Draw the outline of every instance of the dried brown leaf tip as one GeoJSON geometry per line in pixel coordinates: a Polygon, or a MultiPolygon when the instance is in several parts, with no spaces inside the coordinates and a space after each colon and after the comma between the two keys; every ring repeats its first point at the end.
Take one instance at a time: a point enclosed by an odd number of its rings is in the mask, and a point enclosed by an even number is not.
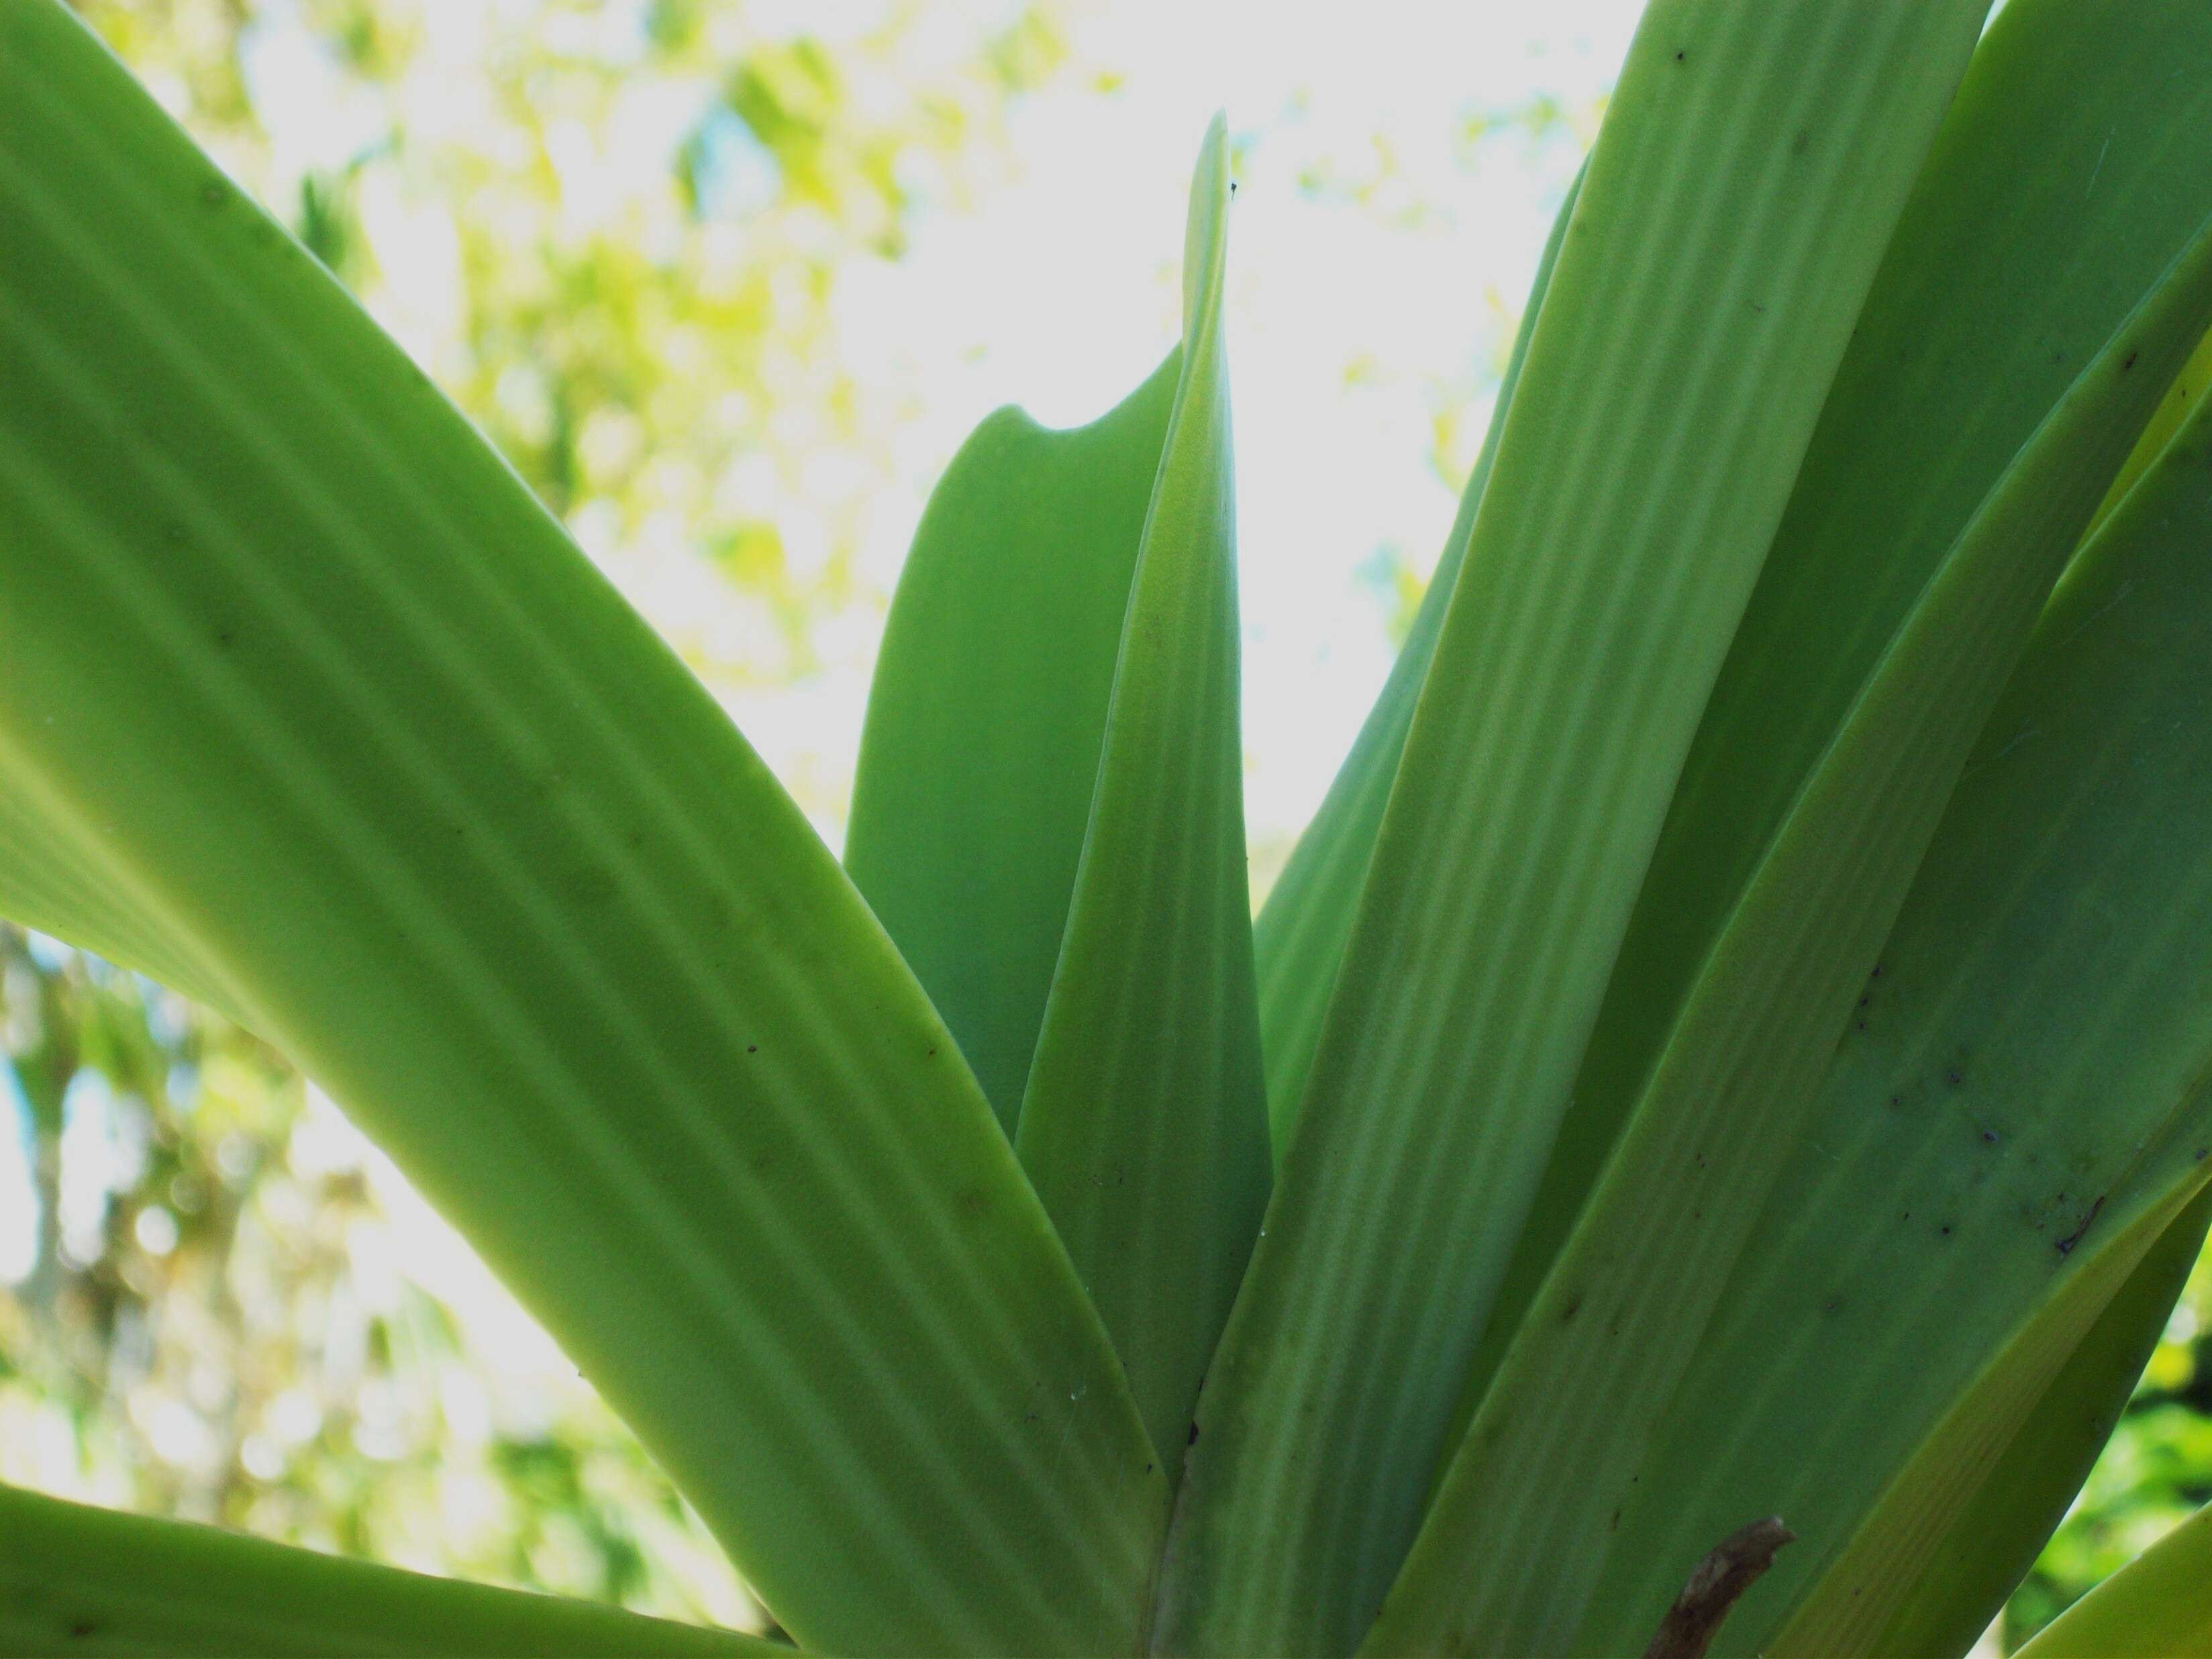
{"type": "Polygon", "coordinates": [[[1727,1537],[1698,1563],[1662,1622],[1643,1659],[1702,1659],[1729,1610],[1745,1590],[1770,1567],[1777,1553],[1796,1536],[1777,1516],[1748,1523],[1727,1537]]]}

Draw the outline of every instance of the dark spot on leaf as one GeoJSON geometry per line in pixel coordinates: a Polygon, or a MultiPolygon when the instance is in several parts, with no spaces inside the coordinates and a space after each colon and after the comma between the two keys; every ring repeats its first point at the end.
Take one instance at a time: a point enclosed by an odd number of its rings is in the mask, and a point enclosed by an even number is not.
{"type": "Polygon", "coordinates": [[[1578,1293],[1568,1304],[1561,1314],[1560,1322],[1564,1325],[1572,1321],[1581,1307],[1583,1299],[1578,1293]]]}
{"type": "Polygon", "coordinates": [[[1675,62],[1681,62],[1685,60],[1685,52],[1678,50],[1674,56],[1675,62]]]}
{"type": "Polygon", "coordinates": [[[1993,1130],[1985,1129],[1982,1132],[1981,1138],[1985,1143],[1994,1144],[1997,1142],[1999,1139],[1997,1133],[1993,1130]]]}
{"type": "Polygon", "coordinates": [[[1200,1427],[1194,1419],[1188,1428],[1186,1443],[1187,1447],[1194,1446],[1200,1437],[1200,1427]]]}
{"type": "Polygon", "coordinates": [[[746,1051],[749,1054],[757,1053],[757,1044],[747,1044],[746,1051]]]}
{"type": "Polygon", "coordinates": [[[2139,352],[2130,352],[2124,360],[2121,367],[2122,372],[2124,373],[2131,369],[2136,362],[2139,356],[2139,352]]]}
{"type": "Polygon", "coordinates": [[[1842,1299],[1839,1295],[1830,1295],[1821,1304],[1822,1313],[1832,1316],[1840,1312],[1843,1305],[1842,1299]]]}
{"type": "Polygon", "coordinates": [[[222,207],[228,200],[230,193],[228,188],[220,181],[210,180],[202,185],[199,191],[199,198],[203,204],[210,209],[222,207]]]}
{"type": "Polygon", "coordinates": [[[1953,1087],[1960,1086],[1963,1080],[1962,1074],[1959,1068],[1952,1067],[1946,1072],[1946,1082],[1953,1087]]]}
{"type": "Polygon", "coordinates": [[[2068,1255],[2084,1237],[2097,1218],[2106,1200],[2106,1194],[2100,1194],[2094,1201],[2079,1225],[2073,1233],[2056,1242],[2055,1247],[2062,1255],[2068,1255]]]}
{"type": "Polygon", "coordinates": [[[1939,1229],[1941,1236],[1948,1237],[1951,1236],[1954,1231],[1952,1225],[1946,1224],[1939,1229]]]}

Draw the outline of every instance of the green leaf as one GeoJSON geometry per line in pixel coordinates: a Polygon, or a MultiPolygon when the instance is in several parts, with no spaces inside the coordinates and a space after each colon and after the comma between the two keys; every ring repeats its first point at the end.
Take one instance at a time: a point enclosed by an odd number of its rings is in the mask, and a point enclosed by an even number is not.
{"type": "Polygon", "coordinates": [[[1012,408],[994,412],[967,441],[933,492],[899,580],[874,676],[857,765],[845,856],[848,870],[949,1024],[1010,1136],[1013,1133],[1062,937],[1092,798],[1130,585],[1178,381],[1179,352],[1110,413],[1085,428],[1050,432],[1012,408]]]}
{"type": "Polygon", "coordinates": [[[2089,8],[2068,0],[2017,0],[2002,9],[1978,52],[1898,227],[1825,407],[1774,543],[1692,744],[1547,1168],[1462,1396],[1469,1417],[1619,1137],[1689,986],[1804,781],[1958,532],[2057,398],[2212,209],[2212,12],[2190,0],[2129,0],[2089,8]]]}
{"type": "Polygon", "coordinates": [[[1018,1129],[1016,1149],[1116,1346],[1160,1462],[1172,1479],[1178,1472],[1196,1395],[1258,1231],[1272,1173],[1255,995],[1243,808],[1231,427],[1221,313],[1228,189],[1226,130],[1218,117],[1206,138],[1193,187],[1186,254],[1183,367],[1130,594],[1090,822],[1018,1129]]]}
{"type": "Polygon", "coordinates": [[[1661,0],[1644,14],[1567,229],[1413,725],[1267,1224],[1209,1380],[1163,1572],[1161,1646],[1193,1652],[1348,1651],[1374,1617],[1417,1525],[1473,1344],[1543,1164],[1678,771],[1877,262],[1981,25],[1975,0],[1892,8],[1759,0],[1661,0]]]}
{"type": "Polygon", "coordinates": [[[1767,1607],[1722,1644],[1727,1652],[1817,1659],[1838,1652],[1871,1651],[1940,1547],[1951,1538],[2008,1449],[2114,1301],[2178,1217],[2177,1199],[2126,1218],[2082,1269],[2055,1284],[2052,1294],[1953,1402],[1942,1419],[1869,1514],[1851,1543],[1799,1601],[1781,1631],[1772,1632],[1767,1607]]]}
{"type": "Polygon", "coordinates": [[[1929,1548],[1974,1492],[2101,1304],[2069,1291],[2129,1237],[2133,1216],[2174,1214],[2212,1170],[2212,1103],[2201,1086],[2212,1057],[2212,867],[2202,854],[2212,835],[2212,588],[2202,553],[2212,534],[2212,422],[2193,421],[2075,562],[1979,741],[1780,1178],[1624,1510],[1584,1642],[1596,1650],[1639,1641],[1697,1555],[1747,1513],[1779,1513],[1801,1536],[1730,1617],[1723,1651],[1770,1651],[1794,1613],[1801,1651],[1842,1651],[1871,1643],[1919,1578],[1929,1548]],[[1959,1403],[1979,1389],[2004,1397],[2012,1416],[1959,1403]]]}
{"type": "Polygon", "coordinates": [[[1461,497],[1457,514],[1413,623],[1382,690],[1320,805],[1303,832],[1255,923],[1255,945],[1273,1152],[1279,1160],[1290,1142],[1324,1017],[1364,889],[1376,839],[1494,458],[1504,423],[1581,183],[1579,171],[1562,204],[1543,250],[1498,390],[1488,432],[1461,497]]]}
{"type": "Polygon", "coordinates": [[[1374,1653],[1468,1653],[1487,1643],[1514,1651],[1568,1651],[1609,1545],[1609,1515],[1634,1498],[1644,1455],[1790,1152],[1808,1131],[1806,1112],[1964,764],[2071,551],[2168,383],[2212,317],[2212,223],[2209,223],[2023,447],[1945,559],[1793,807],[1707,960],[1617,1150],[1474,1414],[1370,1645],[1374,1653]]]}
{"type": "Polygon", "coordinates": [[[2117,1425],[2201,1253],[2212,1220],[2212,1188],[2208,1188],[2166,1228],[2063,1364],[1986,1478],[1925,1558],[1917,1582],[1871,1648],[1878,1653],[1963,1656],[1990,1626],[2060,1523],[2117,1425]]]}
{"type": "Polygon", "coordinates": [[[1111,1346],[981,1092],[917,983],[805,820],[712,702],[429,383],[282,230],[244,200],[65,10],[43,3],[0,7],[0,786],[106,881],[109,900],[191,954],[252,1024],[328,1088],[515,1290],[688,1495],[781,1622],[805,1643],[849,1651],[1097,1651],[1134,1647],[1167,1498],[1111,1346]]]}
{"type": "Polygon", "coordinates": [[[234,990],[223,983],[221,968],[207,961],[193,945],[149,915],[145,895],[124,895],[125,873],[100,863],[95,851],[56,830],[52,820],[58,804],[31,799],[27,780],[0,774],[0,915],[43,932],[67,936],[109,961],[151,975],[243,1024],[234,990]]]}
{"type": "Polygon", "coordinates": [[[2154,1654],[2164,1659],[2200,1659],[2212,1653],[2212,1509],[2202,1510],[2092,1591],[2020,1650],[2016,1659],[2139,1659],[2154,1654]]]}
{"type": "Polygon", "coordinates": [[[504,1656],[790,1655],[791,1648],[756,1637],[644,1618],[604,1606],[443,1579],[275,1544],[216,1528],[110,1511],[0,1486],[0,1649],[12,1655],[283,1656],[504,1656]]]}

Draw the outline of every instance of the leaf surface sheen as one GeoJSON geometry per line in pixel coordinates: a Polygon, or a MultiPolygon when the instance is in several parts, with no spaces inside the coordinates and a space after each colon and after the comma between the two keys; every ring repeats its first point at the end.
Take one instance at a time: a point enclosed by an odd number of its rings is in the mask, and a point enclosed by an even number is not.
{"type": "Polygon", "coordinates": [[[1586,1607],[1613,1617],[1619,1601],[1595,1592],[1616,1512],[1635,1498],[1651,1437],[1686,1370],[1711,1360],[1701,1338],[1787,1156],[1804,1135],[1811,1101],[1975,740],[2027,640],[2045,598],[2154,406],[2212,316],[2212,220],[2046,418],[1960,535],[1794,805],[1703,969],[1627,1130],[1467,1431],[1370,1645],[1375,1653],[1569,1650],[1586,1607]]]}
{"type": "Polygon", "coordinates": [[[708,697],[457,413],[308,256],[239,195],[66,10],[35,3],[0,7],[0,787],[102,884],[82,936],[103,941],[118,915],[216,989],[331,1093],[480,1251],[668,1469],[787,1629],[833,1651],[1091,1651],[1136,1647],[1167,1498],[1112,1346],[980,1090],[921,988],[802,815],[708,697]]]}
{"type": "Polygon", "coordinates": [[[1579,188],[1579,171],[1563,202],[1544,247],[1498,390],[1488,432],[1462,493],[1457,513],[1408,634],[1376,700],[1322,803],[1306,826],[1255,923],[1255,942],[1273,1151],[1278,1161],[1287,1147],[1389,798],[1496,452],[1497,445],[1579,188]]]}
{"type": "Polygon", "coordinates": [[[2136,1659],[2153,1653],[2166,1659],[2203,1659],[2212,1655],[2212,1598],[2206,1590],[2212,1579],[2212,1508],[2190,1516],[2142,1555],[2099,1585],[2019,1650],[2018,1659],[2136,1659]]]}
{"type": "Polygon", "coordinates": [[[1120,1353],[1164,1470],[1179,1472],[1197,1392],[1257,1232],[1271,1174],[1255,992],[1242,798],[1234,526],[1227,374],[1220,319],[1228,194],[1226,128],[1215,120],[1193,187],[1186,264],[1183,367],[1130,594],[1087,834],[1017,1136],[1017,1150],[1120,1353]]]}
{"type": "Polygon", "coordinates": [[[1900,8],[1661,0],[1645,14],[1569,224],[1410,732],[1275,1199],[1208,1382],[1164,1564],[1155,1646],[1180,1653],[1347,1652],[1358,1644],[1412,1540],[1481,1319],[1537,1179],[1675,777],[1887,235],[1979,29],[1971,0],[1900,8]]]}
{"type": "Polygon", "coordinates": [[[933,491],[898,583],[872,686],[856,770],[844,864],[945,1018],[1012,1137],[1061,943],[1093,794],[1130,586],[1178,382],[1179,351],[1114,410],[1080,428],[1048,431],[1013,408],[993,413],[968,440],[933,491]]]}
{"type": "Polygon", "coordinates": [[[637,1616],[599,1604],[453,1581],[295,1548],[205,1526],[116,1512],[0,1486],[0,1650],[11,1655],[144,1656],[397,1656],[595,1659],[611,1653],[638,1656],[720,1655],[768,1659],[795,1650],[762,1638],[637,1616]]]}
{"type": "MultiPolygon", "coordinates": [[[[2047,410],[2212,209],[2212,12],[2190,0],[2127,0],[2087,8],[2067,0],[2017,0],[2000,12],[1979,47],[1888,248],[1685,766],[1536,1200],[1468,1379],[1459,1416],[1468,1419],[1611,1152],[1695,975],[1800,788],[1954,538],[2047,410]]],[[[2188,400],[2183,385],[2152,423],[2169,436],[2188,400]]]]}
{"type": "Polygon", "coordinates": [[[1747,1504],[1789,1519],[1802,1538],[1736,1610],[1720,1652],[1833,1651],[1872,1642],[1914,1589],[1934,1541],[1975,1493],[2132,1266],[2111,1252],[2148,1249],[2212,1171],[2212,1100],[2201,1087],[2212,1060],[2212,880],[2201,854],[2211,836],[2212,587],[2202,556],[2212,532],[2212,423],[2188,427],[2076,559],[1981,736],[1773,1190],[1626,1499],[1583,1644],[1601,1649],[1630,1640],[1700,1535],[1747,1504]],[[2073,1288],[2095,1272],[2104,1284],[2088,1297],[2073,1288]]]}

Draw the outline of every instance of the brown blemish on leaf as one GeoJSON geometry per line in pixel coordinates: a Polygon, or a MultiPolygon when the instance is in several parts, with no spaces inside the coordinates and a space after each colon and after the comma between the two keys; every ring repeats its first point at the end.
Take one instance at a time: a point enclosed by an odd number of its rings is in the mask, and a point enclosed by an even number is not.
{"type": "Polygon", "coordinates": [[[1717,1546],[1694,1568],[1644,1652],[1644,1659],[1703,1659],[1728,1611],[1746,1589],[1769,1569],[1777,1553],[1796,1536],[1778,1516],[1770,1516],[1743,1526],[1717,1546]]]}
{"type": "Polygon", "coordinates": [[[2097,1218],[2106,1200],[2106,1194],[2100,1194],[2096,1198],[2076,1229],[2064,1238],[2056,1241],[2055,1247],[2062,1255],[2070,1254],[2086,1235],[2097,1218]]]}

